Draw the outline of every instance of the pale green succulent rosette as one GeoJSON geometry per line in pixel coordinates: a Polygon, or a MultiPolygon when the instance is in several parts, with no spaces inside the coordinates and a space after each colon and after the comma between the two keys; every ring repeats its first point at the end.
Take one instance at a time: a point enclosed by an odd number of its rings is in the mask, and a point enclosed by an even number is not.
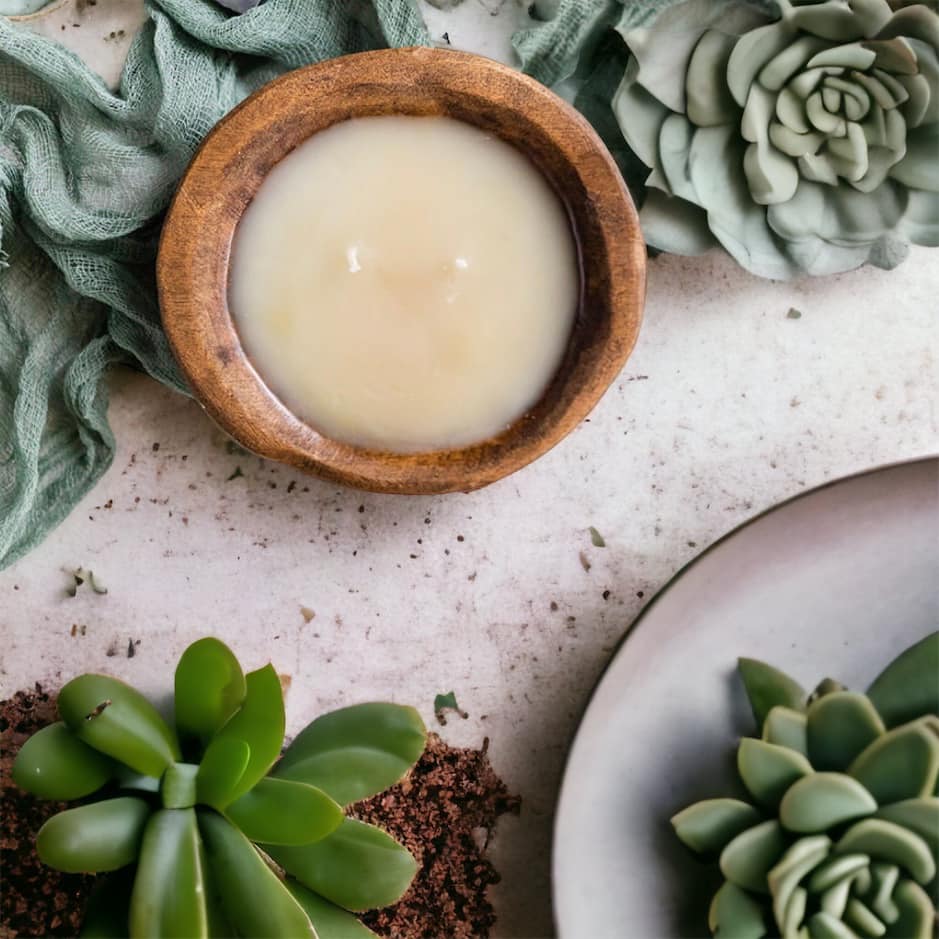
{"type": "Polygon", "coordinates": [[[720,244],[745,268],[760,276],[782,280],[803,274],[832,274],[870,263],[889,269],[906,257],[909,243],[939,246],[939,18],[935,0],[893,6],[885,0],[779,0],[777,17],[738,1],[689,0],[664,10],[648,28],[619,28],[632,56],[612,103],[618,123],[631,149],[650,170],[640,220],[649,245],[678,254],[698,254],[720,244]]]}
{"type": "Polygon", "coordinates": [[[713,898],[708,921],[713,936],[747,939],[778,935],[786,939],[930,939],[937,924],[937,866],[939,851],[939,631],[907,650],[882,673],[865,695],[852,692],[828,679],[808,698],[793,679],[757,660],[741,659],[740,669],[762,736],[742,739],[737,754],[738,771],[753,803],[729,798],[706,799],[678,813],[671,821],[680,839],[696,852],[717,857],[725,882],[713,898]]]}

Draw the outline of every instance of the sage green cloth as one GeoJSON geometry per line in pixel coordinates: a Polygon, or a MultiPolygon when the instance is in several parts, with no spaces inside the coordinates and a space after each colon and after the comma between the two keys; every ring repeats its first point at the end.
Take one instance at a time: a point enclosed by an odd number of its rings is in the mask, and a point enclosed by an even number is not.
{"type": "MultiPolygon", "coordinates": [[[[331,57],[375,47],[423,44],[429,39],[412,0],[273,0],[235,17],[210,0],[148,0],[148,22],[133,42],[118,91],[113,94],[75,55],[0,17],[0,273],[0,569],[18,559],[59,523],[111,463],[115,442],[107,421],[106,371],[114,362],[137,366],[171,388],[186,390],[160,326],[154,284],[154,262],[161,216],[187,163],[209,129],[245,96],[283,71],[331,57]]],[[[523,67],[541,81],[587,88],[578,103],[602,125],[610,118],[606,89],[591,98],[595,52],[607,40],[606,27],[623,14],[622,0],[562,0],[554,19],[515,37],[523,67]]],[[[636,23],[643,19],[658,0],[636,0],[636,23]]]]}

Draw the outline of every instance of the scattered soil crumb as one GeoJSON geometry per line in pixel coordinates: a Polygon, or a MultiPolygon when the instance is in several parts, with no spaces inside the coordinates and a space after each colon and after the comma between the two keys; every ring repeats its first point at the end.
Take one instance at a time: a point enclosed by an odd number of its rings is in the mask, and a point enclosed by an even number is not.
{"type": "Polygon", "coordinates": [[[499,882],[500,876],[485,854],[499,816],[509,812],[518,814],[521,800],[510,794],[487,760],[488,738],[481,749],[454,748],[431,732],[425,752],[407,779],[388,791],[352,807],[351,814],[364,821],[380,825],[408,848],[421,866],[409,891],[397,905],[363,915],[364,922],[379,935],[403,939],[487,939],[496,917],[487,895],[488,887],[499,882]]]}
{"type": "Polygon", "coordinates": [[[12,783],[10,776],[13,760],[29,735],[57,719],[55,700],[37,683],[33,691],[19,691],[10,698],[0,701],[0,867],[4,885],[0,893],[0,939],[27,936],[73,937],[78,934],[85,902],[94,878],[90,876],[64,874],[43,865],[34,851],[35,837],[42,824],[51,816],[66,807],[66,803],[41,801],[23,792],[12,783]]]}
{"type": "Polygon", "coordinates": [[[582,567],[584,571],[589,573],[592,566],[590,562],[585,553],[582,550],[579,554],[579,560],[582,567]]]}
{"type": "Polygon", "coordinates": [[[300,608],[300,612],[303,618],[305,623],[311,622],[315,617],[315,611],[314,611],[308,607],[301,605],[300,608]]]}

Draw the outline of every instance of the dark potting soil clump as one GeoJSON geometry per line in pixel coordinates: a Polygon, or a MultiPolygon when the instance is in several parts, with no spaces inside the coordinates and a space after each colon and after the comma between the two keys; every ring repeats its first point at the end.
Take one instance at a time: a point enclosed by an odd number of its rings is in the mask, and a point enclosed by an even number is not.
{"type": "Polygon", "coordinates": [[[91,876],[64,874],[42,864],[35,852],[35,836],[42,824],[51,816],[66,807],[66,803],[41,801],[22,791],[11,781],[10,772],[17,753],[29,735],[57,719],[55,700],[37,684],[33,691],[20,691],[9,699],[0,701],[0,939],[27,936],[73,937],[78,935],[83,910],[93,880],[91,876]]]}
{"type": "Polygon", "coordinates": [[[519,810],[520,800],[509,792],[494,771],[487,756],[488,739],[481,750],[450,747],[435,734],[429,734],[427,748],[408,778],[385,792],[353,807],[352,813],[361,820],[379,825],[405,845],[421,866],[408,893],[395,906],[363,915],[364,922],[379,935],[402,939],[487,939],[496,918],[487,894],[488,887],[501,879],[486,855],[486,849],[499,815],[519,810]]]}

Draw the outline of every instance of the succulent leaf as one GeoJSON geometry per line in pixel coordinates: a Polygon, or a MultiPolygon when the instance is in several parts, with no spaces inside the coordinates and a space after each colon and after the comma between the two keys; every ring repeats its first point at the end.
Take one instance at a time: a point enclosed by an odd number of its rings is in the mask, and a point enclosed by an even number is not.
{"type": "Polygon", "coordinates": [[[343,820],[343,808],[320,789],[303,783],[273,778],[264,778],[259,781],[254,788],[228,806],[225,813],[251,841],[268,844],[301,845],[319,841],[337,828],[343,820]]]}
{"type": "Polygon", "coordinates": [[[870,862],[870,856],[859,854],[845,854],[841,855],[833,855],[815,869],[808,883],[809,890],[813,893],[824,893],[840,882],[848,882],[859,871],[867,867],[870,862]]]}
{"type": "Polygon", "coordinates": [[[762,939],[768,932],[762,908],[748,893],[730,882],[725,882],[713,897],[709,912],[709,928],[714,935],[739,939],[762,939]]]}
{"type": "Polygon", "coordinates": [[[105,675],[87,674],[78,677],[67,683],[59,693],[58,707],[65,724],[86,744],[145,775],[159,777],[170,763],[180,759],[180,753],[173,734],[151,703],[142,694],[123,682],[105,675]]]}
{"type": "Polygon", "coordinates": [[[814,939],[858,939],[857,934],[841,920],[824,911],[813,915],[809,921],[809,935],[814,939]]]}
{"type": "Polygon", "coordinates": [[[126,867],[110,875],[96,877],[88,902],[84,911],[80,935],[81,939],[126,939],[128,933],[129,911],[130,900],[136,869],[132,867],[126,867]]]}
{"type": "Polygon", "coordinates": [[[145,800],[131,797],[120,797],[66,810],[55,815],[44,824],[37,835],[37,852],[43,863],[67,873],[96,873],[116,870],[133,862],[137,856],[145,824],[151,809],[145,800]]]}
{"type": "Polygon", "coordinates": [[[291,878],[284,884],[304,910],[314,926],[318,939],[377,939],[376,934],[364,925],[356,916],[324,899],[291,878]]]}
{"type": "Polygon", "coordinates": [[[206,907],[205,861],[194,808],[160,810],[151,816],[144,833],[131,900],[129,917],[130,935],[137,939],[165,939],[169,937],[184,937],[188,939],[201,939],[208,936],[208,919],[206,907]]]}
{"type": "Polygon", "coordinates": [[[237,785],[244,775],[250,759],[250,747],[245,741],[231,737],[217,737],[210,744],[200,764],[196,779],[198,802],[220,809],[229,803],[237,785]]]}
{"type": "Polygon", "coordinates": [[[794,710],[801,710],[805,707],[806,694],[803,688],[789,676],[777,669],[759,660],[748,658],[739,658],[738,668],[760,732],[767,716],[772,708],[778,706],[788,707],[794,710]]]}
{"type": "Polygon", "coordinates": [[[898,885],[893,895],[898,914],[896,920],[889,925],[885,935],[890,939],[928,939],[932,936],[936,913],[930,898],[923,888],[907,879],[898,885]]]}
{"type": "Polygon", "coordinates": [[[813,772],[812,766],[802,753],[784,747],[753,738],[743,738],[738,749],[737,764],[739,773],[748,790],[756,800],[765,806],[775,808],[791,785],[799,779],[813,772]]]}
{"type": "Polygon", "coordinates": [[[792,934],[793,928],[786,930],[786,926],[794,917],[795,910],[790,907],[795,899],[795,909],[800,909],[796,925],[800,924],[804,915],[807,897],[804,889],[799,887],[802,878],[816,867],[827,855],[831,846],[831,840],[823,834],[800,839],[787,849],[779,861],[768,873],[766,878],[773,901],[773,910],[777,923],[782,926],[785,935],[792,934]]]}
{"type": "Polygon", "coordinates": [[[936,864],[926,842],[915,833],[897,824],[881,819],[868,818],[851,826],[836,845],[836,851],[843,854],[852,853],[867,854],[881,861],[898,865],[906,870],[918,883],[926,884],[932,879],[936,871],[936,864]]]}
{"type": "Polygon", "coordinates": [[[935,856],[939,855],[939,797],[931,797],[909,799],[883,807],[876,812],[876,817],[885,819],[913,831],[925,840],[935,856]]]}
{"type": "Polygon", "coordinates": [[[185,809],[194,806],[197,800],[197,773],[199,768],[196,764],[182,763],[174,763],[169,766],[164,774],[160,789],[162,798],[163,807],[169,809],[185,809]]]}
{"type": "Polygon", "coordinates": [[[867,788],[882,806],[912,798],[932,795],[939,778],[939,718],[928,717],[893,729],[878,739],[859,755],[849,769],[849,774],[867,788]]]}
{"type": "Polygon", "coordinates": [[[762,732],[762,739],[766,742],[783,746],[808,756],[807,731],[807,718],[805,712],[782,706],[776,706],[771,709],[764,722],[762,732]]]}
{"type": "Polygon", "coordinates": [[[176,725],[180,738],[195,738],[204,744],[227,722],[243,703],[246,693],[246,681],[238,660],[225,644],[213,637],[206,637],[191,644],[182,655],[176,668],[174,704],[176,725]]]}
{"type": "Polygon", "coordinates": [[[212,872],[212,883],[232,921],[238,924],[239,933],[246,936],[263,936],[272,939],[317,939],[315,931],[306,913],[244,835],[219,814],[210,810],[199,810],[198,816],[199,829],[203,839],[208,864],[212,872]]]}
{"type": "Polygon", "coordinates": [[[65,801],[84,797],[96,791],[112,778],[115,767],[111,759],[84,743],[60,721],[42,729],[28,738],[19,751],[12,767],[12,779],[21,788],[41,798],[65,801]]]}
{"type": "Polygon", "coordinates": [[[870,701],[863,695],[847,691],[838,691],[820,697],[809,706],[807,713],[807,739],[809,760],[816,770],[845,771],[862,751],[885,732],[886,728],[870,701]]]}
{"type": "Polygon", "coordinates": [[[720,798],[701,801],[692,805],[673,816],[670,822],[680,840],[694,851],[704,854],[719,854],[730,841],[743,831],[761,822],[761,815],[754,807],[740,800],[728,798],[720,798]]]}
{"type": "Polygon", "coordinates": [[[720,868],[727,880],[745,889],[764,894],[769,892],[767,875],[787,846],[785,835],[778,821],[771,819],[741,833],[726,846],[720,857],[720,868]]]}
{"type": "Polygon", "coordinates": [[[160,791],[161,782],[160,778],[138,773],[122,764],[115,764],[116,769],[114,782],[119,789],[156,794],[160,791]]]}
{"type": "Polygon", "coordinates": [[[929,635],[903,652],[889,665],[881,673],[868,689],[868,696],[888,727],[894,727],[928,714],[939,715],[939,630],[929,635]]]}
{"type": "Polygon", "coordinates": [[[872,887],[874,894],[871,904],[873,909],[885,923],[893,923],[899,916],[899,911],[893,900],[893,892],[899,880],[900,870],[896,865],[879,863],[873,863],[870,868],[872,879],[872,887]]]}
{"type": "Polygon", "coordinates": [[[301,883],[340,907],[355,912],[386,906],[397,901],[407,889],[417,869],[417,863],[410,853],[381,829],[347,817],[336,831],[320,841],[299,847],[278,846],[267,849],[270,856],[301,883]]]}
{"type": "Polygon", "coordinates": [[[285,725],[285,718],[281,686],[275,670],[270,664],[246,675],[246,696],[240,709],[215,736],[206,751],[206,759],[213,749],[222,746],[229,747],[219,741],[239,740],[248,745],[250,751],[248,762],[239,780],[225,798],[230,803],[251,789],[267,773],[279,754],[283,741],[285,725]]]}
{"type": "Polygon", "coordinates": [[[413,708],[384,703],[368,703],[344,708],[319,717],[302,731],[287,749],[274,771],[275,776],[311,784],[323,790],[343,806],[367,798],[398,782],[411,768],[423,752],[426,741],[426,730],[418,712],[413,708]]]}
{"type": "Polygon", "coordinates": [[[824,832],[842,823],[874,814],[878,807],[877,802],[861,784],[851,777],[840,773],[820,772],[806,776],[794,783],[785,794],[780,805],[779,817],[783,826],[792,832],[807,833],[824,832]]]}

